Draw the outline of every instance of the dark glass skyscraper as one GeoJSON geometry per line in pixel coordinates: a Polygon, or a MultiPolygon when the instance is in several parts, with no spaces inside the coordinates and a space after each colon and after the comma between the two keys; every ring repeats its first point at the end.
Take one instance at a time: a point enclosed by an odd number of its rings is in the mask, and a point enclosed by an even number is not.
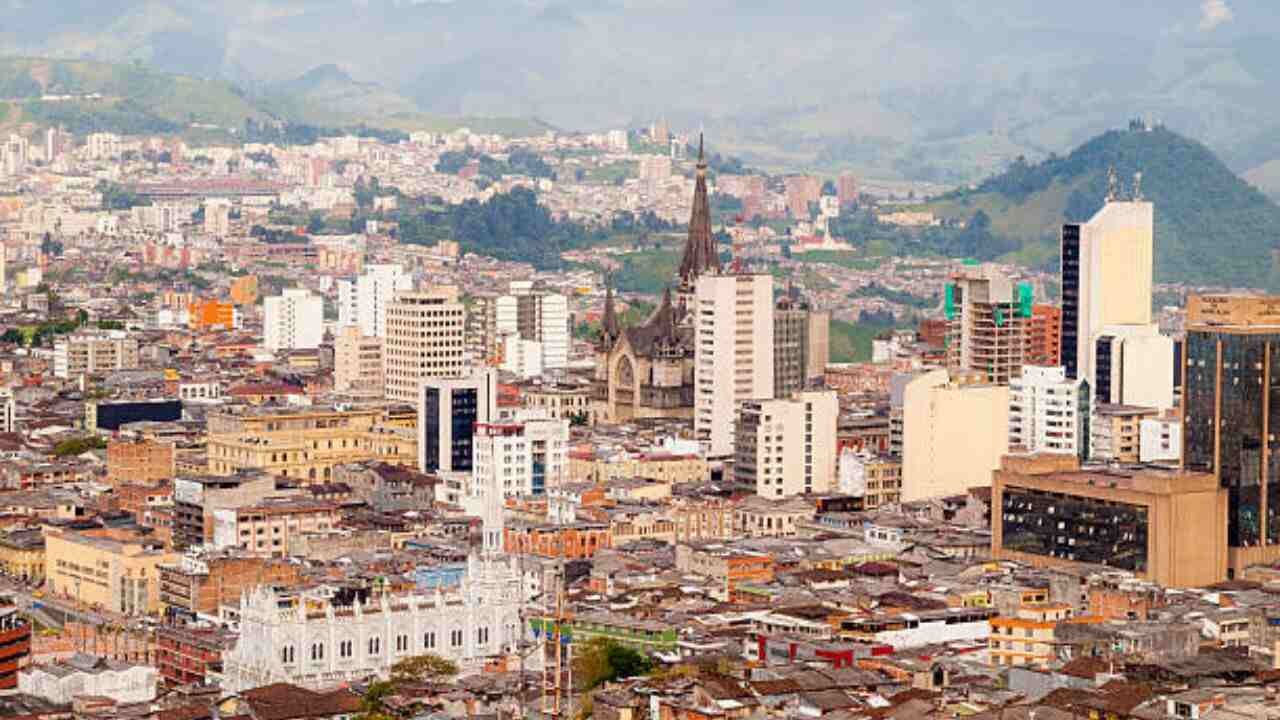
{"type": "Polygon", "coordinates": [[[1231,568],[1236,571],[1251,564],[1280,560],[1280,313],[1269,315],[1267,301],[1280,305],[1280,298],[1251,298],[1243,296],[1194,296],[1189,303],[1186,340],[1183,352],[1183,464],[1187,469],[1214,473],[1228,493],[1228,540],[1231,568]]]}
{"type": "Polygon", "coordinates": [[[1080,305],[1080,225],[1076,224],[1063,225],[1061,239],[1061,305],[1060,360],[1068,378],[1077,379],[1079,370],[1078,348],[1080,323],[1079,319],[1080,305]]]}

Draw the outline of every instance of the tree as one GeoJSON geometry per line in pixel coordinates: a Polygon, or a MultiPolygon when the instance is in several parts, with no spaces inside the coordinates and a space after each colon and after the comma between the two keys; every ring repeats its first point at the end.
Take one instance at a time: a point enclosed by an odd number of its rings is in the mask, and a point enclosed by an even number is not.
{"type": "Polygon", "coordinates": [[[361,698],[360,705],[360,712],[355,716],[360,720],[392,720],[392,715],[388,713],[385,704],[388,697],[394,694],[395,690],[393,683],[386,681],[377,681],[370,684],[361,698]]]}
{"type": "Polygon", "coordinates": [[[594,638],[585,644],[574,658],[574,672],[590,690],[607,682],[646,674],[652,670],[653,664],[650,659],[633,648],[607,638],[594,638]]]}
{"type": "Polygon", "coordinates": [[[406,658],[395,663],[391,669],[391,679],[392,683],[431,681],[450,678],[458,674],[459,670],[457,664],[438,655],[429,653],[422,655],[406,658]]]}

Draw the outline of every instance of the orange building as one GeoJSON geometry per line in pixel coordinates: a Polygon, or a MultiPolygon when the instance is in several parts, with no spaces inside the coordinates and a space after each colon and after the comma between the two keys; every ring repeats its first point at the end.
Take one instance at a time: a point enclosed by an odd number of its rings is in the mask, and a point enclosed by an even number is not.
{"type": "Polygon", "coordinates": [[[232,330],[235,325],[236,309],[232,303],[211,300],[197,302],[189,306],[189,325],[194,330],[210,330],[215,329],[232,330]]]}
{"type": "Polygon", "coordinates": [[[1032,307],[1032,316],[1027,328],[1027,346],[1024,356],[1026,365],[1055,366],[1060,365],[1060,342],[1062,322],[1062,312],[1060,307],[1052,305],[1038,304],[1032,307]]]}
{"type": "Polygon", "coordinates": [[[230,283],[229,295],[231,302],[238,306],[244,306],[256,304],[258,297],[258,279],[256,275],[245,275],[235,279],[230,283]]]}
{"type": "Polygon", "coordinates": [[[561,557],[572,560],[592,558],[598,550],[611,548],[609,525],[578,523],[573,525],[560,526],[550,525],[526,526],[509,526],[504,529],[504,550],[508,553],[527,554],[545,557],[561,557]]]}
{"type": "Polygon", "coordinates": [[[146,485],[174,479],[175,473],[175,449],[173,443],[142,440],[110,440],[107,447],[107,465],[108,481],[115,486],[127,483],[146,485]]]}

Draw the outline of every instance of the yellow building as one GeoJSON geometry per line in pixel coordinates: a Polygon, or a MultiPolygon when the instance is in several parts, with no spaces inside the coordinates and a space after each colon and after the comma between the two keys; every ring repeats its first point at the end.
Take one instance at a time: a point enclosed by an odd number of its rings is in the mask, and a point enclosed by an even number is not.
{"type": "Polygon", "coordinates": [[[990,619],[991,631],[989,643],[990,664],[996,666],[1046,665],[1055,659],[1055,630],[1058,623],[1071,617],[1071,607],[1063,603],[1044,603],[1020,607],[1015,617],[994,617],[990,619]]]}
{"type": "Polygon", "coordinates": [[[903,468],[901,500],[905,502],[964,493],[970,488],[991,485],[991,473],[1000,467],[1000,458],[1007,452],[1009,392],[1008,386],[987,384],[981,374],[943,370],[935,370],[916,377],[905,388],[903,406],[903,468]]]}
{"type": "Polygon", "coordinates": [[[883,505],[902,502],[902,481],[903,469],[901,461],[887,456],[867,460],[863,465],[865,483],[864,510],[873,510],[883,505]]]}
{"type": "Polygon", "coordinates": [[[141,534],[119,529],[97,529],[78,532],[48,527],[45,532],[45,571],[47,587],[52,594],[71,599],[89,607],[96,607],[127,615],[138,615],[158,612],[160,608],[159,581],[160,576],[158,566],[177,562],[178,555],[164,549],[163,543],[141,534]]]}
{"type": "Polygon", "coordinates": [[[615,481],[636,478],[650,480],[660,484],[685,483],[700,483],[709,479],[709,470],[706,460],[700,456],[692,454],[654,453],[606,457],[587,452],[571,452],[569,456],[569,482],[589,482],[607,485],[615,481]]]}
{"type": "Polygon", "coordinates": [[[210,414],[208,418],[208,473],[219,476],[230,475],[241,469],[253,469],[316,483],[331,481],[333,467],[340,464],[372,460],[413,467],[417,464],[416,415],[411,408],[376,406],[348,409],[329,407],[283,408],[233,408],[210,414]]]}
{"type": "Polygon", "coordinates": [[[19,530],[0,535],[0,571],[11,578],[40,581],[45,577],[45,545],[42,531],[37,530],[19,530]]]}

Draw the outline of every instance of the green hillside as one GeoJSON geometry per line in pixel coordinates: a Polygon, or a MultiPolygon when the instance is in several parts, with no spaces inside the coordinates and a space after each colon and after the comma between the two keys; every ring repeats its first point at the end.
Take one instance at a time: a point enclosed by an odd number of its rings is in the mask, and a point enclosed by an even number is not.
{"type": "Polygon", "coordinates": [[[35,58],[0,58],[0,98],[38,120],[45,115],[56,115],[60,106],[76,108],[86,112],[124,112],[165,122],[183,124],[195,122],[231,127],[239,127],[247,116],[263,120],[267,115],[229,83],[155,71],[139,64],[115,64],[81,60],[54,60],[35,58]],[[41,96],[52,95],[86,96],[92,94],[102,95],[101,99],[85,99],[74,101],[40,101],[41,96]]]}
{"type": "Polygon", "coordinates": [[[924,206],[945,218],[966,221],[980,210],[990,217],[992,234],[1014,241],[1018,249],[1009,258],[1045,267],[1056,266],[1059,228],[1064,221],[1085,221],[1100,208],[1106,195],[1108,168],[1114,167],[1127,192],[1137,171],[1142,173],[1142,195],[1156,205],[1155,270],[1157,281],[1280,289],[1280,268],[1276,261],[1277,235],[1280,231],[1280,207],[1239,177],[1203,145],[1163,128],[1137,129],[1107,132],[1087,142],[1065,157],[1052,156],[1038,165],[1018,160],[1006,171],[970,189],[951,193],[924,206]]]}
{"type": "Polygon", "coordinates": [[[539,121],[510,118],[446,117],[419,112],[411,102],[372,83],[358,83],[333,66],[317,68],[292,82],[281,84],[252,96],[229,82],[161,72],[140,64],[121,64],[82,60],[0,57],[0,123],[10,126],[25,122],[62,126],[73,132],[109,131],[130,134],[174,133],[188,131],[193,124],[232,130],[242,128],[247,118],[258,122],[275,119],[296,123],[338,127],[362,124],[384,129],[446,131],[467,126],[479,132],[544,133],[549,127],[539,121]]]}

